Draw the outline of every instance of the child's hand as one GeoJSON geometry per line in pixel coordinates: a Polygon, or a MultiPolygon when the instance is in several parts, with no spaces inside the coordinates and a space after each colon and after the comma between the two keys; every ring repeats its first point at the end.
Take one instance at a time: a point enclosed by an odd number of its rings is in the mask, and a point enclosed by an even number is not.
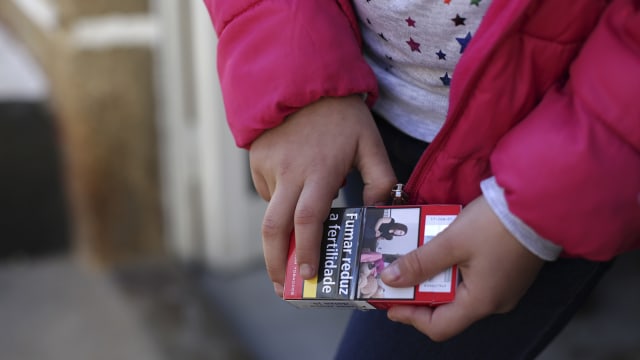
{"type": "Polygon", "coordinates": [[[281,295],[291,231],[295,226],[297,258],[303,278],[312,278],[317,270],[323,222],[328,215],[332,203],[349,171],[354,167],[360,170],[365,184],[363,197],[366,204],[387,200],[390,189],[396,181],[383,144],[369,109],[357,95],[343,98],[325,98],[302,109],[291,115],[280,125],[263,133],[250,147],[250,160],[253,181],[258,192],[269,204],[264,216],[262,228],[264,254],[268,274],[274,283],[275,292],[281,295]]]}
{"type": "Polygon", "coordinates": [[[426,307],[398,306],[389,310],[388,317],[392,320],[412,325],[435,341],[443,341],[461,332],[473,323],[491,314],[508,312],[513,309],[535,278],[544,261],[525,248],[505,229],[488,205],[484,197],[479,197],[467,206],[451,225],[427,244],[401,258],[383,272],[382,277],[383,281],[391,286],[402,287],[415,285],[432,277],[452,265],[457,264],[462,275],[462,281],[457,288],[455,301],[435,308],[426,307]]]}

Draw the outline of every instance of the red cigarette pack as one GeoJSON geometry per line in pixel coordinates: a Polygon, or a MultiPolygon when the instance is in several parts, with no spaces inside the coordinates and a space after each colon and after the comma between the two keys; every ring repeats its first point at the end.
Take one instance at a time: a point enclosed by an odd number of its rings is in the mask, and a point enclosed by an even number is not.
{"type": "Polygon", "coordinates": [[[396,259],[426,243],[450,224],[461,211],[461,205],[424,205],[406,206],[397,206],[353,207],[332,208],[323,228],[320,257],[316,279],[304,280],[300,277],[295,254],[295,233],[291,236],[283,298],[297,307],[302,308],[329,307],[362,309],[386,309],[396,304],[427,305],[432,306],[450,302],[454,299],[458,276],[458,268],[454,266],[415,287],[401,288],[394,288],[384,284],[380,278],[381,271],[396,259]]]}

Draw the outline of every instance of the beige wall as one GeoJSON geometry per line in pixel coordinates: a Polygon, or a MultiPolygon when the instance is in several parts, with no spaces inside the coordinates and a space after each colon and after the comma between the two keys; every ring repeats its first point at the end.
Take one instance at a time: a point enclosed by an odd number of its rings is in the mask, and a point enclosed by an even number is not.
{"type": "Polygon", "coordinates": [[[163,256],[164,250],[160,207],[153,88],[153,55],[152,42],[124,43],[120,45],[117,39],[92,47],[91,38],[77,41],[76,25],[89,20],[89,28],[94,20],[107,17],[146,16],[149,6],[146,0],[45,0],[57,10],[58,18],[56,24],[47,28],[17,5],[18,0],[1,0],[0,5],[0,20],[6,25],[29,47],[49,78],[51,86],[51,106],[59,123],[73,210],[74,242],[81,257],[97,264],[107,265],[142,258],[163,256]]]}
{"type": "Polygon", "coordinates": [[[79,18],[90,16],[95,16],[112,13],[145,13],[149,11],[149,0],[84,0],[47,0],[58,7],[60,19],[63,24],[68,24],[79,18]]]}

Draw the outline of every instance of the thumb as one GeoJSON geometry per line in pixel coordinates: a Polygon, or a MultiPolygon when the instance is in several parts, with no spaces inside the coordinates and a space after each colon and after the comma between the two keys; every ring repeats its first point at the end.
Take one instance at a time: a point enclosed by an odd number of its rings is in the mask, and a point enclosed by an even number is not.
{"type": "Polygon", "coordinates": [[[407,287],[416,285],[429,279],[459,262],[447,238],[446,229],[426,244],[410,252],[396,260],[389,266],[385,268],[381,275],[381,279],[388,285],[394,287],[407,287]]]}

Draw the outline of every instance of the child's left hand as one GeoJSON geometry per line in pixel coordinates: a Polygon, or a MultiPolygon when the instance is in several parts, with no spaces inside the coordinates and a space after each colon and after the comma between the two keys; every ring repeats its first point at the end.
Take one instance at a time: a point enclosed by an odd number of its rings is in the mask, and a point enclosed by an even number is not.
{"type": "Polygon", "coordinates": [[[455,300],[451,303],[436,307],[396,306],[388,311],[388,317],[392,320],[412,325],[435,341],[443,341],[461,332],[473,323],[491,314],[508,312],[514,308],[536,277],[544,261],[525,248],[507,231],[488,205],[484,197],[480,196],[466,207],[451,225],[428,243],[399,259],[382,273],[382,280],[390,286],[399,287],[413,286],[434,276],[452,265],[457,264],[463,280],[457,287],[455,300]]]}

